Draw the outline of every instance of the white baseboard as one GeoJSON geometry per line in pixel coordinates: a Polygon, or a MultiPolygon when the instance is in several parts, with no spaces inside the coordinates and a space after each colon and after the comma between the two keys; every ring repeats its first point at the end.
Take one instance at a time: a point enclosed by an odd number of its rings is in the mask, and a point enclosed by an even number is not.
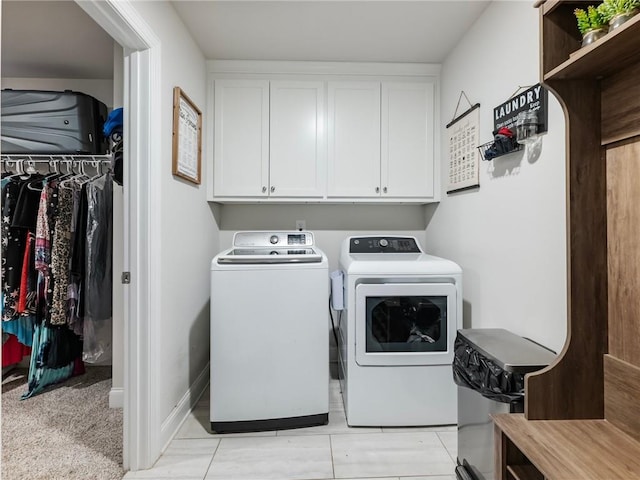
{"type": "Polygon", "coordinates": [[[210,365],[208,362],[205,368],[196,379],[167,418],[162,424],[160,431],[161,438],[159,443],[162,447],[161,451],[163,452],[176,434],[208,386],[210,378],[210,365]]]}
{"type": "Polygon", "coordinates": [[[109,408],[119,408],[119,409],[123,408],[124,400],[124,390],[121,386],[116,388],[111,388],[109,395],[109,408]]]}

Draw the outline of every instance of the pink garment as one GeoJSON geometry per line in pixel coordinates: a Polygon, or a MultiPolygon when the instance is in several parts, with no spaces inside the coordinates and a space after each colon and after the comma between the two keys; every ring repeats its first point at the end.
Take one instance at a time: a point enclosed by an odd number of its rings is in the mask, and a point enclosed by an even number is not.
{"type": "Polygon", "coordinates": [[[20,343],[15,335],[9,334],[2,334],[4,335],[8,335],[8,340],[2,344],[2,368],[19,363],[23,358],[23,357],[31,354],[31,348],[20,343]]]}

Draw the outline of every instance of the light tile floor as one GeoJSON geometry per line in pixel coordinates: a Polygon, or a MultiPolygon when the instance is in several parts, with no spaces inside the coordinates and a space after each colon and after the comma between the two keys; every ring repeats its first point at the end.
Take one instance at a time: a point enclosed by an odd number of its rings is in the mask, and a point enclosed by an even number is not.
{"type": "Polygon", "coordinates": [[[329,423],[323,426],[279,431],[221,435],[211,433],[209,415],[209,391],[207,390],[164,453],[151,470],[127,473],[123,479],[230,480],[327,480],[331,479],[358,480],[455,480],[454,468],[457,451],[457,432],[455,426],[415,428],[352,428],[347,425],[338,380],[332,380],[330,386],[330,402],[329,423]]]}

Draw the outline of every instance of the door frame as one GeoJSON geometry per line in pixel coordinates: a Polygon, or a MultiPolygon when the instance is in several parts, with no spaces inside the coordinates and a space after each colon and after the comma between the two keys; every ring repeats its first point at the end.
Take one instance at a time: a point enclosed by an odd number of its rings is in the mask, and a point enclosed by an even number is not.
{"type": "Polygon", "coordinates": [[[153,168],[153,160],[160,156],[159,143],[152,140],[160,135],[160,59],[160,41],[129,0],[75,0],[80,7],[123,48],[124,58],[124,163],[123,167],[124,191],[124,271],[130,272],[130,283],[125,285],[123,298],[124,308],[124,350],[123,469],[133,471],[150,468],[160,455],[158,411],[156,397],[158,372],[151,367],[158,364],[157,343],[150,319],[157,315],[159,277],[156,245],[150,240],[159,236],[158,209],[152,209],[152,205],[159,205],[160,178],[157,168],[153,168]]]}

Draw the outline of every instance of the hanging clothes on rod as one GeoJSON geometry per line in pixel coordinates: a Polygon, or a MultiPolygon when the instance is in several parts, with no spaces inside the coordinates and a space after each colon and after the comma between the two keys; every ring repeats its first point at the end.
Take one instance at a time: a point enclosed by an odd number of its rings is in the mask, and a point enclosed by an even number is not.
{"type": "Polygon", "coordinates": [[[2,325],[3,337],[2,366],[6,367],[19,362],[25,356],[29,354],[33,336],[34,316],[36,311],[35,296],[35,275],[31,275],[33,263],[32,248],[34,239],[33,234],[35,227],[28,219],[30,213],[37,211],[36,195],[25,189],[26,185],[21,171],[13,175],[2,175],[2,218],[1,233],[3,254],[2,259],[2,325]],[[14,180],[17,175],[19,181],[14,180]]]}
{"type": "Polygon", "coordinates": [[[2,320],[3,334],[15,334],[22,345],[30,343],[32,350],[29,374],[29,390],[22,397],[27,398],[39,392],[47,386],[84,372],[83,361],[92,363],[111,359],[111,294],[112,288],[111,247],[112,179],[109,168],[104,172],[104,166],[110,166],[110,158],[105,156],[93,157],[3,156],[2,194],[3,198],[2,240],[6,254],[3,258],[2,320]],[[37,172],[46,162],[48,170],[45,174],[37,172]]]}

